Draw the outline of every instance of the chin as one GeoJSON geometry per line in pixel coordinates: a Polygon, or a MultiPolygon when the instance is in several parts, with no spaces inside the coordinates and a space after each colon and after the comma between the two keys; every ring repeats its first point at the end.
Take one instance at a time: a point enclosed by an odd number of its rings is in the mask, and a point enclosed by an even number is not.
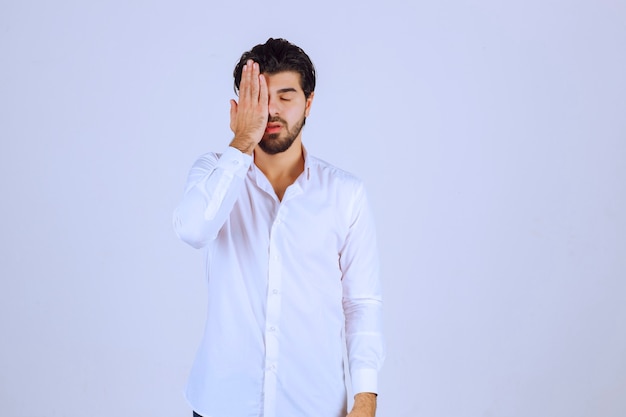
{"type": "Polygon", "coordinates": [[[295,140],[295,138],[291,138],[282,139],[278,137],[273,135],[269,135],[267,138],[263,138],[259,143],[259,147],[266,153],[272,155],[284,152],[289,149],[295,140]]]}

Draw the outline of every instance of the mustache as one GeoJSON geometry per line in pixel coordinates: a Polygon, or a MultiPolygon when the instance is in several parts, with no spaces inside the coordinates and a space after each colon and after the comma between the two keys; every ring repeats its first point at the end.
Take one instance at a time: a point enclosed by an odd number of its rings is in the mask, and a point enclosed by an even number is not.
{"type": "Polygon", "coordinates": [[[277,116],[273,116],[268,118],[268,123],[280,123],[284,125],[287,125],[287,122],[283,119],[277,116]]]}

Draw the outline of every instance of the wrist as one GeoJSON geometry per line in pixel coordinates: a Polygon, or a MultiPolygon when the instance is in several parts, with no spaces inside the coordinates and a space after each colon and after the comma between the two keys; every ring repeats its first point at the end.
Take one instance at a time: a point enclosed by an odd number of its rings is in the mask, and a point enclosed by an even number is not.
{"type": "Polygon", "coordinates": [[[229,146],[230,146],[239,150],[243,153],[250,155],[252,155],[253,151],[257,144],[257,142],[248,139],[235,136],[231,142],[229,146]]]}
{"type": "Polygon", "coordinates": [[[376,410],[377,394],[373,393],[366,392],[362,392],[355,395],[354,400],[353,410],[366,410],[372,412],[376,410]]]}

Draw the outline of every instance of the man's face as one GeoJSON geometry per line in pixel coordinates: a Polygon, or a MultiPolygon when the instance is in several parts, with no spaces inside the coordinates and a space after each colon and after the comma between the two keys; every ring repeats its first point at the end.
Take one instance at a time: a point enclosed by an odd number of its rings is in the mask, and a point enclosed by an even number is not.
{"type": "Polygon", "coordinates": [[[300,74],[290,71],[273,74],[263,74],[267,82],[269,101],[269,114],[268,123],[263,137],[258,146],[268,154],[275,154],[286,151],[295,140],[299,138],[305,119],[309,114],[310,108],[313,98],[313,92],[307,100],[300,85],[300,74]]]}

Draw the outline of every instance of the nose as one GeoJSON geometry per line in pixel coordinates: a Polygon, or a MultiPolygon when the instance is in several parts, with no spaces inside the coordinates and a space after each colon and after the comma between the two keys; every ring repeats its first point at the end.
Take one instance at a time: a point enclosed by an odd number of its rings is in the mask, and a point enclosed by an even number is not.
{"type": "Polygon", "coordinates": [[[269,97],[268,107],[268,111],[270,116],[275,116],[279,114],[280,108],[279,100],[276,98],[269,97]]]}

